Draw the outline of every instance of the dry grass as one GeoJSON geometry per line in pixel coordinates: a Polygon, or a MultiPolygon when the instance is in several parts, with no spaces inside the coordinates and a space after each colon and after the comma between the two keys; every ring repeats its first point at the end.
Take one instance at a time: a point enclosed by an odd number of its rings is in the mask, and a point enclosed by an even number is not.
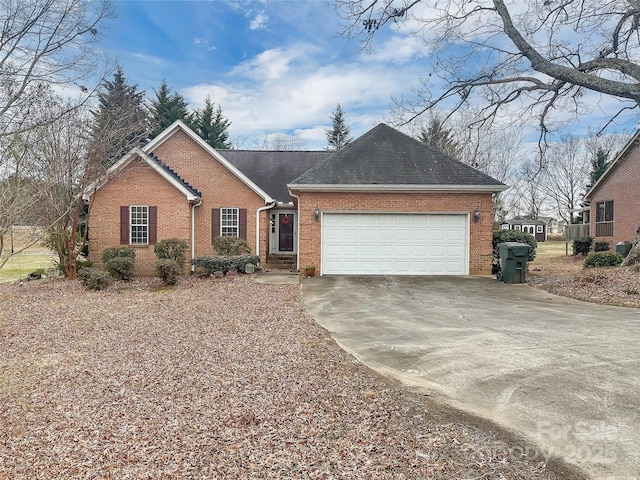
{"type": "Polygon", "coordinates": [[[546,242],[538,244],[538,253],[536,259],[529,266],[528,283],[533,286],[563,296],[596,303],[640,308],[640,273],[635,267],[595,268],[587,269],[583,268],[584,257],[578,256],[564,255],[565,242],[546,242]]]}
{"type": "Polygon", "coordinates": [[[519,479],[580,478],[574,474],[561,476],[537,461],[541,458],[523,457],[524,445],[488,427],[474,426],[473,421],[379,377],[344,353],[302,310],[297,287],[285,285],[260,285],[243,276],[233,279],[211,280],[183,279],[177,287],[165,288],[154,279],[115,284],[103,292],[86,292],[77,281],[54,280],[0,286],[0,479],[102,478],[216,478],[519,479]]]}

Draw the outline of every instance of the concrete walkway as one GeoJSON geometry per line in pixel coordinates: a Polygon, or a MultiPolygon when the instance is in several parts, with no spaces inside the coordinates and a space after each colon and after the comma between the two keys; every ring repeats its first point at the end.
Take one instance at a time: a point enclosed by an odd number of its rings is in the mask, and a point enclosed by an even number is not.
{"type": "Polygon", "coordinates": [[[552,454],[580,467],[594,478],[612,480],[640,480],[640,310],[596,305],[563,298],[523,285],[505,285],[490,278],[468,277],[323,277],[301,279],[302,297],[308,312],[327,329],[341,346],[371,368],[411,386],[438,392],[453,406],[486,418],[525,435],[542,448],[536,452],[523,452],[531,456],[543,457],[552,454]]]}

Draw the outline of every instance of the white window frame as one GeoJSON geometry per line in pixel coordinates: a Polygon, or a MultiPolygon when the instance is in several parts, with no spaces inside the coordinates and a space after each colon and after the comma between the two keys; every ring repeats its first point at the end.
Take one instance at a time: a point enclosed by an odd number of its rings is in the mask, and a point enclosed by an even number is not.
{"type": "Polygon", "coordinates": [[[522,226],[520,225],[514,225],[514,230],[519,231],[523,230],[522,229],[522,226]]]}
{"type": "Polygon", "coordinates": [[[146,205],[131,205],[129,208],[129,245],[149,245],[149,207],[146,205]]]}
{"type": "Polygon", "coordinates": [[[235,207],[220,207],[220,236],[228,236],[239,237],[239,208],[235,207]]]}
{"type": "Polygon", "coordinates": [[[541,225],[537,225],[536,228],[536,233],[543,233],[543,226],[541,225]]]}

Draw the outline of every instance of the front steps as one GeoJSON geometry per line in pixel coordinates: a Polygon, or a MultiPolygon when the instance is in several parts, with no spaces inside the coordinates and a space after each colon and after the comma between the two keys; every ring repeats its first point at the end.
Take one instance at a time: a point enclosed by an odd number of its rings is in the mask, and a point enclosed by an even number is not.
{"type": "Polygon", "coordinates": [[[273,270],[295,272],[297,271],[297,257],[295,254],[291,255],[285,254],[273,254],[267,256],[267,260],[263,268],[266,270],[273,270]]]}

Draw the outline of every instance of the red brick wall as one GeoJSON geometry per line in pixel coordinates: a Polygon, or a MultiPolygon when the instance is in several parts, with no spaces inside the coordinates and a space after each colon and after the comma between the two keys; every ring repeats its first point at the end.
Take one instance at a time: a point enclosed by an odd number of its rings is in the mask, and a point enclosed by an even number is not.
{"type": "MultiPolygon", "coordinates": [[[[256,210],[264,205],[264,200],[253,191],[245,184],[182,131],[178,131],[153,152],[160,160],[169,166],[192,186],[202,193],[203,204],[196,208],[196,256],[212,254],[211,212],[212,208],[229,207],[247,208],[247,241],[255,253],[256,227],[256,210]]],[[[261,260],[266,261],[266,239],[261,239],[260,252],[261,260]]],[[[260,221],[262,230],[266,231],[267,214],[262,212],[260,221]]]]}
{"type": "MultiPolygon", "coordinates": [[[[159,240],[172,237],[182,238],[188,241],[190,248],[190,206],[184,195],[169,184],[143,161],[135,160],[120,173],[95,193],[89,212],[89,257],[96,267],[102,268],[101,258],[103,249],[120,246],[120,206],[145,205],[158,207],[158,225],[157,234],[159,240]]],[[[136,250],[136,275],[155,275],[154,266],[156,258],[153,245],[147,246],[130,246],[136,250]]]]}
{"type": "MultiPolygon", "coordinates": [[[[103,248],[119,246],[119,206],[135,204],[158,206],[158,240],[174,237],[184,239],[191,246],[191,208],[184,195],[141,160],[136,160],[97,191],[94,196],[89,217],[90,256],[99,268],[103,248]]],[[[202,194],[203,204],[195,208],[195,256],[212,254],[211,208],[234,207],[247,209],[247,240],[254,254],[256,250],[256,210],[264,205],[264,200],[182,131],[178,131],[157,148],[153,153],[202,194]]],[[[155,253],[151,247],[136,247],[136,273],[140,275],[154,275],[155,253]]],[[[261,212],[260,227],[261,232],[260,255],[262,261],[266,261],[268,230],[268,212],[261,212]]],[[[187,258],[191,258],[190,250],[187,258]]]]}
{"type": "Polygon", "coordinates": [[[640,226],[640,147],[634,146],[623,157],[619,159],[615,168],[591,196],[590,232],[594,239],[608,241],[613,251],[617,242],[633,241],[640,226]],[[612,237],[596,237],[596,214],[597,202],[614,200],[614,225],[612,237]]]}
{"type": "Polygon", "coordinates": [[[465,213],[470,214],[470,239],[469,272],[473,275],[487,275],[491,273],[492,235],[492,195],[488,193],[342,193],[303,192],[300,198],[300,265],[314,265],[319,269],[321,265],[320,257],[321,245],[321,221],[315,222],[314,211],[317,205],[320,211],[345,212],[352,211],[393,212],[404,212],[465,213]],[[481,211],[479,223],[473,223],[473,213],[478,206],[481,211]]]}

